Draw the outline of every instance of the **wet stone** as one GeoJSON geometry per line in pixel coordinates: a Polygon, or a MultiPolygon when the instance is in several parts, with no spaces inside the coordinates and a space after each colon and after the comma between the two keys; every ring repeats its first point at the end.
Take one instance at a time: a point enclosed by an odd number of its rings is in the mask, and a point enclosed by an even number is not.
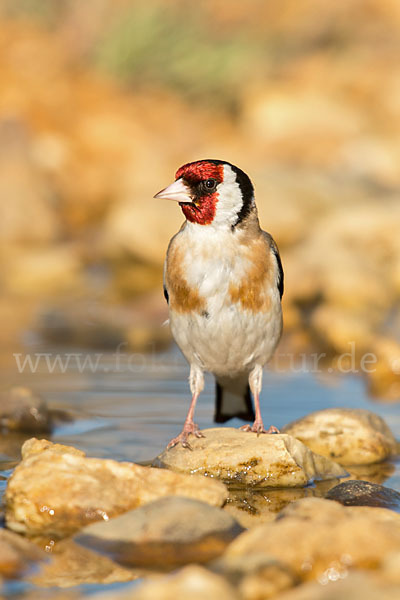
{"type": "Polygon", "coordinates": [[[47,433],[51,431],[53,426],[51,414],[44,400],[30,389],[26,387],[14,387],[9,391],[1,394],[0,399],[0,430],[12,431],[28,433],[47,433]]]}
{"type": "Polygon", "coordinates": [[[190,438],[191,451],[179,445],[163,452],[157,459],[157,463],[177,473],[194,473],[216,478],[233,485],[263,487],[302,487],[314,481],[344,477],[347,473],[343,468],[331,460],[313,453],[303,444],[292,436],[279,434],[269,435],[259,435],[242,431],[232,428],[214,428],[204,430],[204,438],[190,438]]]}
{"type": "Polygon", "coordinates": [[[228,548],[224,556],[229,557],[246,557],[263,554],[286,565],[303,581],[316,579],[328,582],[333,578],[339,579],[346,576],[350,569],[379,569],[386,558],[400,547],[400,516],[394,512],[383,508],[367,507],[345,507],[335,502],[318,498],[306,498],[293,503],[280,512],[275,521],[255,527],[237,537],[228,548]]]}
{"type": "Polygon", "coordinates": [[[60,538],[68,535],[95,521],[104,521],[164,496],[175,495],[198,499],[214,506],[222,506],[227,496],[226,487],[220,482],[200,477],[177,474],[166,470],[145,467],[131,463],[105,459],[87,458],[83,452],[75,448],[52,443],[48,441],[31,439],[22,446],[22,460],[15,469],[8,482],[4,498],[6,523],[8,528],[32,535],[48,535],[60,538]]]}
{"type": "Polygon", "coordinates": [[[32,543],[24,538],[10,531],[4,529],[0,529],[0,577],[9,578],[16,578],[21,576],[38,562],[46,558],[45,553],[32,543]]]}
{"type": "Polygon", "coordinates": [[[341,483],[329,490],[325,497],[330,500],[334,500],[345,506],[372,506],[385,508],[400,512],[400,493],[390,488],[366,481],[350,480],[341,483]]]}
{"type": "Polygon", "coordinates": [[[80,544],[106,554],[120,564],[134,568],[169,569],[193,562],[202,563],[213,559],[222,554],[231,541],[244,530],[236,520],[221,509],[193,499],[169,496],[156,501],[112,519],[108,522],[96,523],[87,527],[78,534],[75,539],[80,544]]]}
{"type": "Polygon", "coordinates": [[[313,451],[323,456],[328,457],[343,465],[366,465],[383,461],[397,453],[397,446],[395,438],[383,419],[369,410],[357,409],[334,408],[314,412],[285,426],[282,431],[299,439],[313,451]]]}

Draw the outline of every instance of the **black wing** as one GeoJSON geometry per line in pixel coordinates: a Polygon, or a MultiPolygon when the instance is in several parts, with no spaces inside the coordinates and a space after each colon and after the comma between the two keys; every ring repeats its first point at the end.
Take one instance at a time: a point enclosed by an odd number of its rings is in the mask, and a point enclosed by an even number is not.
{"type": "Polygon", "coordinates": [[[278,248],[275,242],[272,240],[273,244],[272,242],[271,248],[275,256],[277,261],[278,271],[278,289],[280,294],[280,298],[282,298],[284,291],[284,274],[281,260],[278,248]]]}
{"type": "Polygon", "coordinates": [[[277,284],[280,295],[280,298],[282,298],[284,291],[284,275],[283,271],[282,264],[278,248],[274,240],[271,235],[267,232],[263,231],[264,236],[266,237],[269,243],[271,249],[276,259],[278,271],[278,277],[277,284]]]}
{"type": "Polygon", "coordinates": [[[169,303],[169,295],[166,287],[164,284],[163,289],[164,296],[167,302],[168,305],[169,303]]]}

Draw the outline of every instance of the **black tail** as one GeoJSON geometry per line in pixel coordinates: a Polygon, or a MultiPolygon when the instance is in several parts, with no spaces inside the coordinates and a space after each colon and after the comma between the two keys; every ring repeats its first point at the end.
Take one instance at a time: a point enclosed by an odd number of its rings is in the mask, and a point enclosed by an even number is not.
{"type": "Polygon", "coordinates": [[[255,417],[250,389],[246,379],[230,379],[216,380],[216,399],[214,421],[217,423],[223,423],[235,417],[246,421],[254,421],[255,417]]]}

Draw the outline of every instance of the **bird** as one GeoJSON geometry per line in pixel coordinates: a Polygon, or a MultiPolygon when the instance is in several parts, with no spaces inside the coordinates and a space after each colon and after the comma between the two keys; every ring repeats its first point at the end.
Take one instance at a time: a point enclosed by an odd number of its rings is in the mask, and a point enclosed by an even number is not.
{"type": "Polygon", "coordinates": [[[218,424],[235,417],[254,422],[241,427],[244,431],[263,433],[280,433],[274,425],[265,430],[260,408],[263,368],[275,351],[282,333],[282,314],[281,303],[284,287],[284,276],[278,247],[270,234],[262,230],[259,223],[253,184],[245,172],[227,161],[211,159],[202,159],[182,165],[176,173],[174,182],[156,194],[153,198],[177,201],[185,218],[183,225],[169,242],[164,267],[164,294],[169,307],[169,321],[173,336],[190,366],[189,382],[192,398],[182,432],[168,443],[168,449],[179,444],[191,450],[189,436],[205,437],[194,420],[194,412],[198,398],[204,387],[204,372],[214,374],[216,382],[216,408],[214,419],[218,424]],[[251,396],[254,400],[254,413],[251,396]]]}

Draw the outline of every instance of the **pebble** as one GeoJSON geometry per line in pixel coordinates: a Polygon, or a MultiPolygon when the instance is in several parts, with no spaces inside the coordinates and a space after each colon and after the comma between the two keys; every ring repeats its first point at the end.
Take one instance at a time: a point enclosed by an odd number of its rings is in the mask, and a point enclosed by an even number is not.
{"type": "Polygon", "coordinates": [[[297,438],[310,448],[314,452],[332,459],[343,465],[365,465],[380,462],[396,454],[397,450],[395,438],[383,419],[379,416],[370,411],[362,409],[332,408],[312,413],[285,426],[282,431],[297,438]]]}
{"type": "Polygon", "coordinates": [[[372,506],[385,508],[400,512],[400,493],[387,487],[367,481],[352,480],[348,480],[337,485],[329,490],[325,497],[330,500],[334,500],[345,506],[372,506]]]}
{"type": "Polygon", "coordinates": [[[87,547],[104,553],[120,564],[135,568],[166,569],[175,568],[192,562],[203,563],[213,559],[222,554],[229,544],[243,529],[235,519],[221,509],[211,506],[206,503],[188,498],[170,496],[155,501],[135,510],[126,513],[107,522],[101,522],[90,525],[82,530],[75,538],[78,543],[87,547]]]}

